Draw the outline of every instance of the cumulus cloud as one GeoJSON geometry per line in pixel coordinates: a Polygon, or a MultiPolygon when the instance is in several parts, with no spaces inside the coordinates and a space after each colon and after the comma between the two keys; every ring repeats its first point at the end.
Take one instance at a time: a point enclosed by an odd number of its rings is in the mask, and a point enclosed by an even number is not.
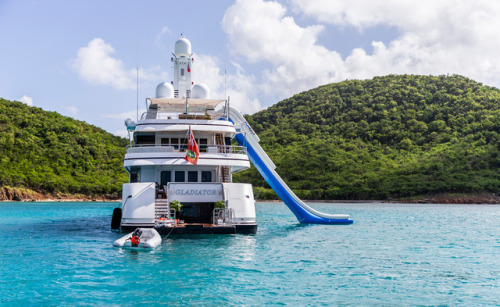
{"type": "MultiPolygon", "coordinates": [[[[85,47],[80,48],[77,53],[77,57],[69,63],[81,78],[91,83],[99,85],[108,85],[120,90],[127,89],[136,89],[136,82],[137,72],[136,68],[127,69],[121,60],[111,57],[115,51],[113,47],[100,38],[95,38],[85,47]]],[[[142,80],[156,80],[163,76],[159,71],[158,67],[147,69],[139,68],[139,78],[142,80]]]]}
{"type": "MultiPolygon", "coordinates": [[[[196,55],[196,59],[193,65],[193,80],[196,84],[198,79],[209,87],[211,93],[210,98],[225,98],[225,94],[230,97],[231,106],[236,107],[241,113],[253,113],[261,109],[261,105],[259,100],[256,95],[257,91],[253,76],[249,76],[242,74],[240,70],[233,74],[227,74],[224,77],[224,71],[221,71],[220,66],[216,58],[208,55],[196,55]]],[[[232,64],[237,67],[242,67],[238,64],[234,62],[232,64]]]]}
{"type": "Polygon", "coordinates": [[[388,1],[374,0],[348,1],[344,0],[332,2],[323,0],[319,3],[302,0],[293,0],[294,4],[307,15],[315,18],[320,22],[343,26],[353,26],[361,30],[378,25],[389,25],[399,29],[402,35],[385,46],[380,42],[373,42],[374,52],[370,56],[359,50],[354,50],[345,63],[349,75],[354,76],[362,65],[372,71],[372,74],[401,73],[416,73],[429,74],[458,73],[496,84],[500,81],[497,76],[500,71],[500,60],[497,55],[497,51],[500,47],[500,42],[496,37],[496,31],[500,26],[500,21],[497,17],[500,13],[500,3],[493,1],[429,1],[417,1],[413,0],[403,1],[392,0],[388,1]]]}
{"type": "Polygon", "coordinates": [[[25,95],[23,95],[19,100],[19,101],[28,105],[29,106],[33,106],[33,98],[25,95]]]}
{"type": "Polygon", "coordinates": [[[275,1],[251,0],[238,0],[225,12],[224,23],[233,55],[240,57],[251,65],[255,63],[269,66],[263,72],[257,87],[268,94],[278,92],[285,97],[322,84],[354,78],[360,79],[394,73],[433,74],[461,74],[492,85],[500,86],[500,58],[498,52],[500,45],[496,32],[500,25],[500,2],[482,0],[474,1],[463,0],[458,3],[454,1],[406,0],[362,0],[358,1],[342,0],[291,0],[289,7],[275,1]],[[352,27],[361,31],[376,26],[387,26],[395,28],[401,35],[387,43],[372,41],[373,50],[353,49],[346,58],[342,58],[338,52],[327,48],[318,43],[319,35],[328,35],[328,27],[352,27]],[[309,18],[303,20],[315,20],[315,24],[299,24],[294,20],[293,14],[309,18]]]}
{"type": "Polygon", "coordinates": [[[286,15],[286,8],[276,2],[266,2],[261,0],[243,1],[238,1],[226,11],[224,18],[225,27],[233,54],[242,56],[252,63],[259,62],[266,62],[270,64],[270,68],[263,71],[263,81],[260,87],[267,93],[278,91],[285,95],[289,95],[330,81],[334,79],[341,69],[342,61],[339,52],[331,51],[317,43],[317,37],[325,28],[320,25],[314,25],[303,27],[298,26],[293,17],[286,15]]]}

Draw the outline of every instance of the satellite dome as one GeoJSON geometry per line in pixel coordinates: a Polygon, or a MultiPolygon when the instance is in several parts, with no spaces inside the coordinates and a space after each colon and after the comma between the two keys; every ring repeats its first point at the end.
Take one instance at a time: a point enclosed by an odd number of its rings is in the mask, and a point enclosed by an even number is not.
{"type": "Polygon", "coordinates": [[[201,99],[203,99],[208,98],[209,94],[209,89],[207,85],[203,84],[197,84],[193,86],[192,91],[192,98],[201,99]]]}
{"type": "Polygon", "coordinates": [[[156,98],[173,98],[174,96],[174,90],[173,86],[169,83],[167,82],[163,82],[165,83],[160,83],[156,88],[156,98]]]}
{"type": "Polygon", "coordinates": [[[175,53],[174,51],[175,56],[182,57],[182,56],[187,57],[188,57],[192,54],[191,49],[191,44],[189,40],[183,37],[182,37],[178,39],[175,44],[175,53]]]}

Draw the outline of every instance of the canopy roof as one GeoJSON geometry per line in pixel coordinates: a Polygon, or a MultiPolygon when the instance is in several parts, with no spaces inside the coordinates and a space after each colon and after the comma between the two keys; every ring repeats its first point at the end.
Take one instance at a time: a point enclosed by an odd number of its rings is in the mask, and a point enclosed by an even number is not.
{"type": "Polygon", "coordinates": [[[194,111],[203,112],[209,109],[214,109],[219,103],[226,101],[222,99],[212,99],[176,98],[148,98],[151,102],[150,109],[157,109],[163,111],[186,111],[186,100],[187,102],[188,111],[194,111]]]}

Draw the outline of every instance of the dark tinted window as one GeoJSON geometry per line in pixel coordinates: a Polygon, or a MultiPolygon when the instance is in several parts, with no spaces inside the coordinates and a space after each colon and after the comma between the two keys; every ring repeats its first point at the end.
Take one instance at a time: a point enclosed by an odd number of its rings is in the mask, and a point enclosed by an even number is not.
{"type": "Polygon", "coordinates": [[[185,172],[183,171],[175,171],[175,182],[185,182],[185,172]]]}
{"type": "Polygon", "coordinates": [[[138,135],[136,138],[136,144],[155,144],[155,136],[153,135],[138,135]]]}
{"type": "Polygon", "coordinates": [[[208,140],[206,139],[199,139],[199,144],[198,142],[200,152],[206,152],[207,150],[207,146],[208,140]]]}
{"type": "Polygon", "coordinates": [[[188,182],[198,182],[198,171],[188,171],[188,182]]]}
{"type": "Polygon", "coordinates": [[[130,174],[130,182],[133,183],[138,182],[138,173],[134,173],[130,174]]]}
{"type": "Polygon", "coordinates": [[[170,144],[173,145],[176,150],[180,149],[179,148],[179,139],[177,138],[171,138],[170,140],[170,144]]]}
{"type": "Polygon", "coordinates": [[[187,150],[188,146],[188,139],[186,138],[181,138],[180,141],[180,149],[181,151],[186,150],[187,150]]]}
{"type": "Polygon", "coordinates": [[[166,186],[168,182],[171,182],[171,171],[162,171],[161,174],[161,178],[160,183],[162,189],[165,184],[166,186]]]}
{"type": "Polygon", "coordinates": [[[203,171],[201,172],[202,182],[212,182],[212,172],[210,171],[203,171]]]}

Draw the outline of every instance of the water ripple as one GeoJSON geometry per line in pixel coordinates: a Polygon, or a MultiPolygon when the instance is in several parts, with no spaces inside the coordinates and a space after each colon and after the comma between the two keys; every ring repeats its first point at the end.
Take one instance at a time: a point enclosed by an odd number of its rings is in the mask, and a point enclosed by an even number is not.
{"type": "Polygon", "coordinates": [[[208,235],[167,237],[159,248],[149,251],[113,248],[111,243],[122,235],[109,229],[110,215],[116,204],[82,203],[1,203],[0,208],[0,230],[7,243],[0,254],[0,305],[79,305],[134,306],[164,304],[174,306],[197,305],[280,305],[349,306],[354,305],[371,306],[432,305],[491,306],[498,305],[500,265],[497,260],[500,253],[498,230],[500,219],[500,206],[372,204],[310,204],[315,208],[328,213],[349,213],[356,220],[352,226],[301,225],[282,203],[257,204],[259,230],[256,235],[208,235]]]}

